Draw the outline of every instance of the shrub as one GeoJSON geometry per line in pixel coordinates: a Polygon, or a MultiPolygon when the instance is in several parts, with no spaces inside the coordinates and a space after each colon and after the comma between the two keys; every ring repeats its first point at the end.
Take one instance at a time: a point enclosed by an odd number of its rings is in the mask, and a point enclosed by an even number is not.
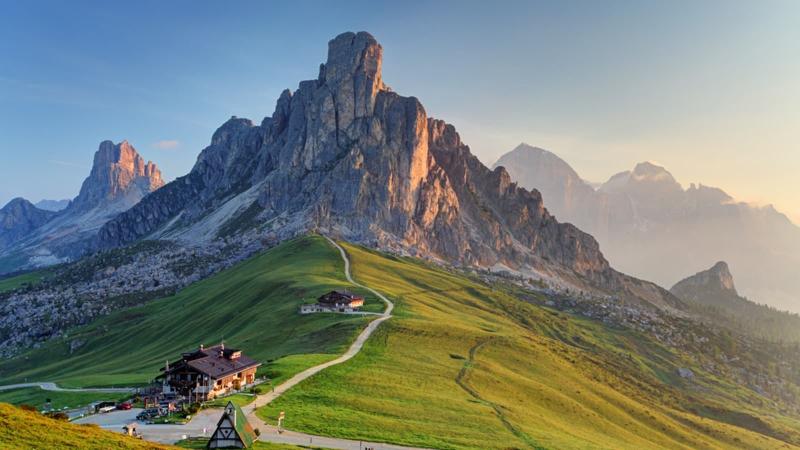
{"type": "Polygon", "coordinates": [[[260,430],[257,428],[254,429],[254,433],[258,438],[260,435],[260,430]]]}
{"type": "Polygon", "coordinates": [[[187,410],[189,414],[194,415],[201,409],[201,404],[197,403],[192,403],[188,408],[187,410]]]}
{"type": "Polygon", "coordinates": [[[35,407],[31,405],[27,404],[21,404],[20,403],[19,408],[26,411],[38,412],[38,409],[35,407]]]}

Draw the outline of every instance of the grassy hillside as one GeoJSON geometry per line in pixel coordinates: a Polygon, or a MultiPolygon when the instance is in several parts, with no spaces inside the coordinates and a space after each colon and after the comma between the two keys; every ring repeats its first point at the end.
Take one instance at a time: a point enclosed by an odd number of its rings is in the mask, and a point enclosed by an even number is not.
{"type": "Polygon", "coordinates": [[[135,439],[118,433],[103,430],[97,427],[72,424],[68,422],[51,419],[35,412],[25,411],[11,405],[0,403],[0,449],[45,449],[49,450],[70,449],[102,450],[119,449],[161,449],[176,448],[135,439]]]}
{"type": "Polygon", "coordinates": [[[118,393],[82,392],[58,391],[47,391],[40,388],[21,388],[16,389],[0,391],[0,402],[18,405],[24,404],[29,405],[41,410],[49,398],[53,409],[73,408],[77,406],[85,405],[97,401],[121,401],[130,396],[130,394],[118,393]]]}
{"type": "Polygon", "coordinates": [[[397,304],[395,317],[383,325],[354,360],[326,370],[259,411],[260,416],[272,422],[279,411],[286,411],[286,427],[311,433],[394,442],[436,448],[599,448],[618,449],[667,448],[776,448],[789,445],[774,438],[740,427],[747,426],[792,442],[800,442],[795,421],[745,406],[752,394],[720,380],[704,377],[700,368],[692,387],[675,374],[676,368],[692,364],[646,337],[522,302],[502,291],[408,260],[389,257],[349,245],[355,278],[391,296],[397,304]],[[710,414],[714,407],[726,414],[710,414]],[[705,418],[689,411],[701,411],[705,418]]]}
{"type": "Polygon", "coordinates": [[[39,270],[37,271],[29,272],[14,276],[0,279],[0,293],[17,289],[27,285],[34,285],[40,282],[44,278],[51,274],[51,272],[47,270],[39,270]]]}
{"type": "MultiPolygon", "coordinates": [[[[521,301],[511,288],[492,286],[409,259],[392,257],[353,246],[345,246],[352,257],[354,277],[391,297],[396,302],[395,317],[381,325],[356,358],[328,369],[296,387],[258,414],[272,422],[279,411],[286,411],[286,427],[317,434],[400,443],[435,448],[597,448],[618,449],[789,448],[800,442],[800,422],[777,412],[751,391],[706,374],[690,357],[663,347],[649,337],[521,301]],[[697,376],[689,382],[676,374],[678,366],[691,368],[697,376]]],[[[260,372],[280,381],[303,369],[329,359],[342,351],[366,322],[366,318],[340,315],[298,315],[297,307],[329,289],[345,286],[339,254],[319,236],[291,241],[169,297],[116,313],[70,333],[69,337],[0,364],[0,383],[32,379],[82,386],[139,383],[152,377],[165,360],[201,343],[213,344],[221,339],[268,363],[260,372]],[[69,342],[83,342],[77,351],[69,355],[69,342]]]]}
{"type": "MultiPolygon", "coordinates": [[[[55,381],[71,387],[142,384],[153,378],[164,363],[201,344],[215,344],[222,340],[263,362],[275,361],[261,369],[273,377],[282,378],[342,352],[368,320],[362,317],[331,314],[298,315],[299,305],[331,289],[348,285],[342,275],[343,264],[337,252],[320,237],[289,242],[189,287],[174,296],[152,301],[142,306],[123,310],[72,331],[66,339],[50,342],[42,348],[0,363],[0,385],[24,380],[55,381]],[[80,347],[70,355],[69,342],[81,343],[80,347]],[[286,355],[303,354],[283,360],[286,355]]],[[[377,304],[379,300],[367,295],[367,303],[377,304]]]]}

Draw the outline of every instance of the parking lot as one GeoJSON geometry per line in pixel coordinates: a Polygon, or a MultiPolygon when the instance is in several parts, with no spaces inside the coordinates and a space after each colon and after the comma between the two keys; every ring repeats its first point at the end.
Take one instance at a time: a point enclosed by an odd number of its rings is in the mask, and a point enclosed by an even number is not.
{"type": "Polygon", "coordinates": [[[79,424],[95,424],[105,429],[121,433],[123,432],[122,427],[132,423],[136,423],[138,432],[147,440],[165,443],[173,443],[181,439],[185,436],[211,436],[222,413],[222,408],[213,408],[203,410],[193,417],[190,422],[184,425],[166,424],[147,424],[136,420],[136,416],[144,410],[140,408],[134,408],[130,410],[115,410],[110,412],[91,415],[74,421],[79,424]]]}

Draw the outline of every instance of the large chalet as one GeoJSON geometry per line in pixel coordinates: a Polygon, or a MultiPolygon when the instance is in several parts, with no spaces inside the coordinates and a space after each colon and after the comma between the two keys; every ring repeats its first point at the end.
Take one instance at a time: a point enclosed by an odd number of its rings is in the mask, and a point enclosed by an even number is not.
{"type": "Polygon", "coordinates": [[[226,348],[224,344],[206,348],[202,345],[195,351],[183,353],[180,360],[167,364],[157,378],[162,380],[162,390],[165,395],[173,395],[187,397],[197,402],[210,400],[218,396],[254,383],[256,370],[262,364],[244,355],[239,349],[226,348]]]}

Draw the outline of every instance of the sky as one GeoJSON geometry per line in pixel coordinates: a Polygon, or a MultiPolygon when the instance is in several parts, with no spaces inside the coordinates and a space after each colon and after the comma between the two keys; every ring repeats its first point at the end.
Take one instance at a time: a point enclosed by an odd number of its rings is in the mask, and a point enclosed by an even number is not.
{"type": "Polygon", "coordinates": [[[300,80],[315,78],[331,38],[344,31],[370,31],[384,47],[383,80],[398,93],[419,98],[430,115],[453,123],[473,152],[488,165],[521,142],[545,148],[564,158],[588,181],[601,181],[646,159],[663,165],[686,186],[691,182],[720,187],[738,199],[763,204],[771,203],[800,224],[800,1],[690,1],[416,2],[192,2],[0,1],[0,205],[19,195],[34,201],[75,197],[101,140],[129,140],[146,159],[155,161],[168,180],[187,173],[217,127],[233,115],[259,120],[271,114],[283,88],[295,89],[300,80]]]}

